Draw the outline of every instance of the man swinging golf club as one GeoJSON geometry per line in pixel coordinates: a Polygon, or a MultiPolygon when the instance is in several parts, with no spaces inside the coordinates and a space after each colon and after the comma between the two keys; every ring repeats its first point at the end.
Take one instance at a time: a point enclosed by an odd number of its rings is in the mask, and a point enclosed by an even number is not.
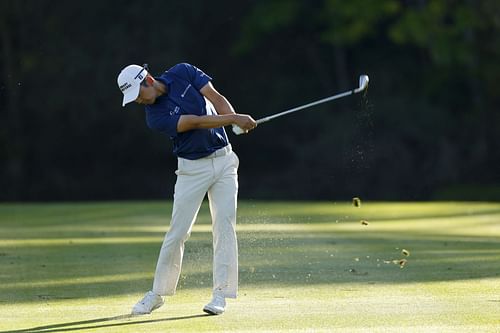
{"type": "Polygon", "coordinates": [[[212,220],[213,238],[213,299],[202,309],[207,313],[217,315],[225,312],[226,298],[236,298],[238,283],[238,252],[235,228],[236,222],[237,192],[238,188],[237,173],[239,161],[229,142],[223,126],[236,125],[246,132],[255,128],[257,124],[250,116],[236,113],[228,100],[215,89],[211,82],[211,78],[195,66],[185,63],[181,63],[174,66],[158,77],[151,76],[148,72],[147,66],[129,65],[122,70],[117,79],[118,85],[124,96],[122,106],[133,101],[145,105],[146,122],[149,127],[169,136],[173,142],[173,152],[178,158],[177,180],[175,186],[171,224],[160,251],[152,289],[132,308],[132,314],[147,314],[165,304],[163,296],[174,295],[179,280],[185,243],[190,234],[204,196],[208,193],[212,220]]]}

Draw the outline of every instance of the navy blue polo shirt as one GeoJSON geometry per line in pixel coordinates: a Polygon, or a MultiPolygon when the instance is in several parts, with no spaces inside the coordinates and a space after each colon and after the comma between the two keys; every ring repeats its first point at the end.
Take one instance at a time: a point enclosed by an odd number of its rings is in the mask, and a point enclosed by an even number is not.
{"type": "Polygon", "coordinates": [[[155,79],[161,82],[167,86],[167,93],[158,97],[153,104],[145,106],[147,126],[169,136],[173,142],[173,154],[179,157],[194,160],[207,156],[219,149],[225,147],[229,142],[224,127],[209,129],[196,129],[180,133],[176,131],[180,115],[195,115],[200,116],[217,114],[215,110],[205,99],[199,90],[209,82],[211,78],[195,66],[185,63],[181,63],[174,66],[155,79]]]}

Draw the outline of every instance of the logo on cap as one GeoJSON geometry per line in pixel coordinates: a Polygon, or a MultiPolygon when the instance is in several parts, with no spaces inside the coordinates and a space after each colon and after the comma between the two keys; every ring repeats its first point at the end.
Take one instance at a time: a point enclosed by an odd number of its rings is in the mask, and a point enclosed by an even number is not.
{"type": "Polygon", "coordinates": [[[123,92],[127,89],[133,86],[130,83],[126,82],[124,84],[119,87],[122,92],[123,92]]]}

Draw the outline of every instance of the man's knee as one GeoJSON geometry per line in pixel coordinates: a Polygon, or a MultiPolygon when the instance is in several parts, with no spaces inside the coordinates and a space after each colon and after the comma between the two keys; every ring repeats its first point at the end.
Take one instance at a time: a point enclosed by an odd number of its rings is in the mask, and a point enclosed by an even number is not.
{"type": "Polygon", "coordinates": [[[167,234],[164,245],[163,244],[164,247],[175,246],[180,246],[184,244],[188,239],[190,236],[190,232],[178,233],[180,232],[170,232],[170,230],[167,234]]]}

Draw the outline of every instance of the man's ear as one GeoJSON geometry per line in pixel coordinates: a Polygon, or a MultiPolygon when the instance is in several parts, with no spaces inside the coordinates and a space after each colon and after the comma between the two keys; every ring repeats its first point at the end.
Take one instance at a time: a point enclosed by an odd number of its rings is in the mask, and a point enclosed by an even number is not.
{"type": "Polygon", "coordinates": [[[145,79],[148,85],[148,86],[152,86],[154,81],[155,81],[153,77],[149,74],[148,74],[145,79]]]}

